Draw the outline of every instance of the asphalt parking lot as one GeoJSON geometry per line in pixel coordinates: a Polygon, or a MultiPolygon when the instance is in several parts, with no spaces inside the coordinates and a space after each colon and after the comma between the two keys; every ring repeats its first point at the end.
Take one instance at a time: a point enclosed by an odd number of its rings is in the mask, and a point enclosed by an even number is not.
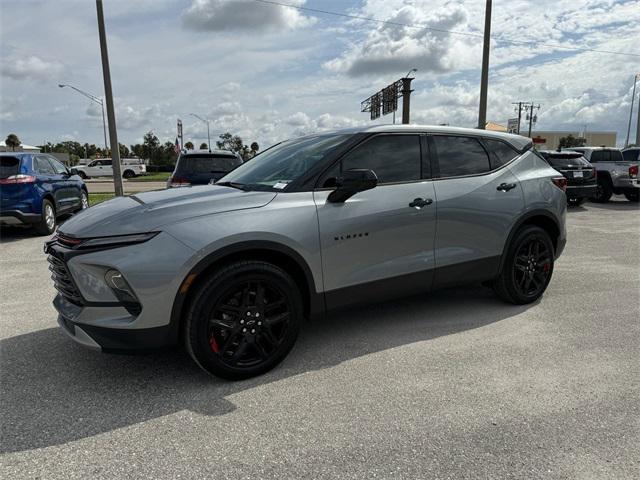
{"type": "Polygon", "coordinates": [[[483,287],[458,288],[386,304],[346,311],[308,326],[290,356],[271,373],[248,381],[230,383],[205,376],[180,350],[141,356],[120,356],[95,353],[75,345],[57,328],[51,300],[54,295],[40,239],[15,230],[3,234],[0,250],[1,381],[2,401],[2,478],[279,478],[388,478],[427,479],[533,478],[628,479],[640,477],[640,211],[637,205],[619,199],[606,205],[587,204],[568,213],[569,241],[545,296],[536,304],[520,307],[503,304],[483,287]]]}

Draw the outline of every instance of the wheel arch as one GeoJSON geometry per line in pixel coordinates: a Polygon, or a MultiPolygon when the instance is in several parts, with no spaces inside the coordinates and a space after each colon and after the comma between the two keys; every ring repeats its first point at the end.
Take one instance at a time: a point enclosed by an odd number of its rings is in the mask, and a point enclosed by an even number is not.
{"type": "Polygon", "coordinates": [[[259,260],[268,262],[281,268],[291,275],[296,283],[300,288],[303,299],[305,317],[314,318],[323,314],[325,307],[323,294],[317,292],[311,269],[303,257],[290,247],[271,241],[260,241],[256,240],[238,243],[215,251],[200,260],[189,272],[184,278],[174,299],[171,315],[171,324],[177,339],[180,334],[182,320],[199,285],[206,280],[208,274],[224,265],[241,260],[259,260]]]}
{"type": "Polygon", "coordinates": [[[510,231],[504,246],[501,258],[499,271],[502,271],[503,266],[506,259],[507,252],[516,233],[523,227],[529,225],[538,226],[547,232],[551,239],[555,253],[558,249],[561,231],[559,222],[555,216],[550,212],[545,210],[534,210],[526,213],[517,220],[510,231]]]}

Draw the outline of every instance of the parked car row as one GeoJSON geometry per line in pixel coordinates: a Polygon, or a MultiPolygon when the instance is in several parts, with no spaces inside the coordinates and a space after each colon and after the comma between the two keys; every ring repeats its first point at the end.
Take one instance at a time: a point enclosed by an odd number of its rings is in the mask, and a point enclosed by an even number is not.
{"type": "Polygon", "coordinates": [[[539,151],[540,155],[554,168],[560,172],[567,180],[567,198],[570,205],[579,205],[587,198],[595,202],[603,203],[608,201],[613,194],[624,195],[629,201],[638,202],[640,198],[640,181],[638,177],[638,170],[640,162],[640,148],[634,147],[623,150],[606,147],[576,147],[560,151],[539,151]]]}

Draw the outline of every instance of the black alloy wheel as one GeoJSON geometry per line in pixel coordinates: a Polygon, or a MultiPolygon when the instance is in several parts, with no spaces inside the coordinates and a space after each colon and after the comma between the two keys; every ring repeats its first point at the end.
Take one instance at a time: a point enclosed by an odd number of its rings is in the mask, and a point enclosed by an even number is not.
{"type": "Polygon", "coordinates": [[[499,297],[508,302],[516,304],[526,304],[537,300],[545,291],[551,279],[554,266],[554,248],[548,233],[540,227],[529,225],[520,229],[515,235],[507,250],[501,271],[493,285],[495,290],[499,297]]]}
{"type": "Polygon", "coordinates": [[[611,186],[608,180],[604,179],[598,179],[596,189],[596,196],[589,199],[593,202],[600,203],[604,203],[608,202],[612,195],[613,191],[611,186]]]}
{"type": "Polygon", "coordinates": [[[546,287],[553,263],[552,258],[552,253],[549,249],[546,243],[539,238],[531,237],[528,241],[522,244],[516,254],[513,266],[516,288],[521,295],[538,297],[546,287]]]}
{"type": "Polygon", "coordinates": [[[223,268],[215,274],[198,290],[185,323],[185,342],[192,357],[205,371],[227,379],[243,379],[264,373],[279,363],[290,351],[298,334],[302,315],[302,304],[299,291],[290,276],[277,266],[265,262],[245,261],[232,264],[223,268]]]}

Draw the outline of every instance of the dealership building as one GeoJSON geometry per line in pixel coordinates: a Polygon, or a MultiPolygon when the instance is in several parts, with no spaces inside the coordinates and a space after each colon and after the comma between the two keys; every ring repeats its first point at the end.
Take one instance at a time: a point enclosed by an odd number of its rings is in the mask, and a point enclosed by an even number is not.
{"type": "Polygon", "coordinates": [[[616,132],[606,131],[545,131],[533,131],[531,136],[538,149],[557,149],[561,138],[570,135],[576,138],[586,138],[585,146],[597,146],[616,147],[616,132]]]}

